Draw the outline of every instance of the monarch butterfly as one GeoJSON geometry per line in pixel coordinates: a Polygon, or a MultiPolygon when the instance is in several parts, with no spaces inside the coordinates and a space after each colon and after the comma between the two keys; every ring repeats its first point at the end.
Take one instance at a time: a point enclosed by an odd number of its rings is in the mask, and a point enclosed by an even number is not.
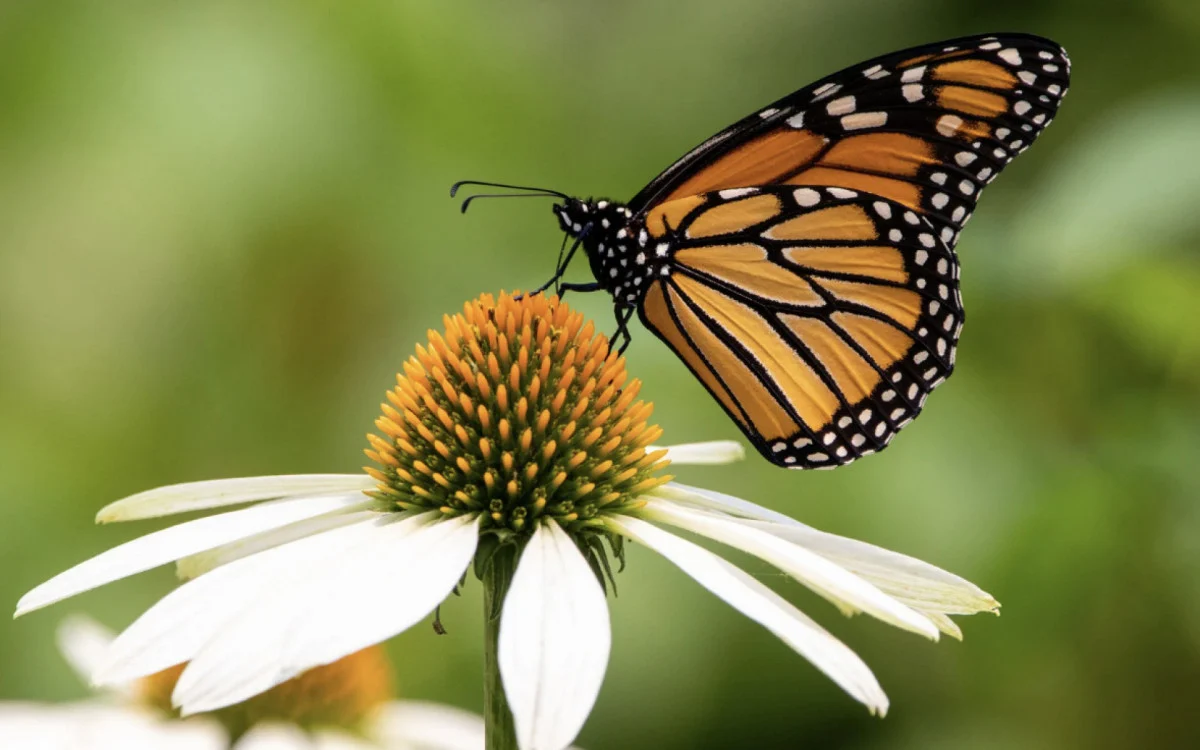
{"type": "Polygon", "coordinates": [[[516,189],[562,199],[553,207],[561,228],[575,242],[550,281],[562,291],[606,291],[613,296],[619,329],[613,339],[630,340],[627,324],[633,313],[677,354],[767,459],[787,468],[834,468],[882,449],[920,412],[929,393],[951,374],[963,318],[955,244],[984,187],[1049,124],[1067,90],[1070,62],[1064,50],[1052,41],[1022,33],[961,38],[893,53],[845,69],[762,108],[705,141],[668,167],[628,202],[572,198],[560,192],[531,188],[516,189]],[[585,284],[559,283],[574,253],[582,245],[596,281],[585,284]]]}

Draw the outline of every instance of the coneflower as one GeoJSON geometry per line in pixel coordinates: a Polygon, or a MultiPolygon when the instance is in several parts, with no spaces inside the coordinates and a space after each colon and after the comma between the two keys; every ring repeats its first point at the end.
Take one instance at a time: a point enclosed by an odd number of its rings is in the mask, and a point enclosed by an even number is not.
{"type": "Polygon", "coordinates": [[[185,523],[136,539],[70,569],[27,594],[18,605],[19,615],[103,584],[174,560],[191,580],[160,600],[116,639],[95,679],[103,683],[140,677],[186,662],[171,699],[185,714],[220,709],[391,637],[427,617],[472,571],[484,583],[485,693],[489,748],[561,750],[579,733],[601,688],[611,643],[605,584],[623,562],[626,539],[646,545],[800,653],[873,712],[885,713],[888,700],[870,670],[853,652],[776,593],[721,557],[673,533],[679,528],[756,555],[850,613],[861,611],[929,638],[960,633],[947,615],[997,609],[995,600],[968,582],[925,563],[857,541],[822,533],[750,502],[669,481],[667,463],[718,463],[742,457],[741,447],[724,441],[654,449],[661,434],[623,361],[580,315],[553,297],[503,295],[470,301],[405,364],[385,402],[367,455],[377,464],[362,475],[308,475],[219,480],[164,487],[127,498],[100,510],[99,522],[123,521],[253,502],[252,506],[185,523]]]}

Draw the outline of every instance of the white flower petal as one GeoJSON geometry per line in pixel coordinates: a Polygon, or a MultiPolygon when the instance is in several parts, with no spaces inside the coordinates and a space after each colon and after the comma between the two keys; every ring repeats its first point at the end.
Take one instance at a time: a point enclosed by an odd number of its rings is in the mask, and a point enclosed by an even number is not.
{"type": "Polygon", "coordinates": [[[918,559],[864,542],[820,531],[798,523],[784,525],[767,522],[747,521],[747,524],[810,549],[868,580],[887,593],[921,611],[951,614],[972,614],[984,611],[998,611],[999,604],[989,594],[965,579],[918,559]]]}
{"type": "MultiPolygon", "coordinates": [[[[311,742],[309,746],[314,750],[381,750],[381,744],[371,739],[350,734],[346,731],[335,729],[317,729],[310,737],[311,742]]],[[[395,748],[382,747],[388,750],[413,750],[407,747],[395,748]]]]}
{"type": "Polygon", "coordinates": [[[16,617],[105,584],[211,548],[311,517],[337,511],[358,503],[362,499],[356,493],[281,500],[183,523],[141,537],[106,551],[60,574],[26,594],[18,603],[16,617]]]}
{"type": "Polygon", "coordinates": [[[204,720],[181,722],[164,719],[158,712],[126,706],[116,706],[94,702],[55,705],[0,703],[0,748],[15,750],[225,750],[228,746],[227,734],[216,722],[204,720]]]}
{"type": "Polygon", "coordinates": [[[968,581],[920,560],[863,542],[819,531],[776,511],[725,494],[672,482],[648,493],[653,496],[671,500],[691,507],[721,512],[745,519],[747,523],[814,550],[872,583],[887,594],[926,615],[945,633],[961,640],[961,630],[948,619],[935,617],[938,613],[972,614],[984,611],[998,612],[999,604],[989,594],[968,581]]]}
{"type": "Polygon", "coordinates": [[[104,660],[107,652],[115,636],[114,632],[86,615],[76,614],[63,618],[56,631],[56,639],[59,650],[68,664],[86,685],[90,685],[92,676],[104,660]]]}
{"type": "Polygon", "coordinates": [[[738,568],[705,549],[636,518],[614,516],[607,521],[612,529],[658,552],[710,591],[751,619],[761,624],[816,666],[853,697],[863,703],[874,713],[886,714],[888,700],[868,667],[848,648],[777,594],[738,568]]]}
{"type": "Polygon", "coordinates": [[[256,725],[234,744],[232,750],[311,750],[313,746],[308,736],[300,727],[291,724],[275,723],[262,723],[256,725]]]}
{"type": "Polygon", "coordinates": [[[92,677],[100,685],[121,684],[191,660],[205,644],[221,636],[222,626],[245,611],[252,611],[265,600],[294,585],[306,585],[310,570],[339,557],[362,542],[382,513],[361,512],[348,515],[357,523],[286,544],[230,563],[182,585],[158,601],[115,639],[100,670],[92,677]]]}
{"type": "Polygon", "coordinates": [[[485,747],[485,730],[483,717],[472,712],[442,704],[419,701],[397,701],[385,705],[373,723],[371,734],[384,748],[403,748],[407,750],[480,750],[485,747]]]}
{"type": "Polygon", "coordinates": [[[782,524],[803,525],[786,515],[743,499],[707,489],[689,486],[674,481],[649,491],[649,495],[673,501],[687,506],[717,511],[745,518],[773,521],[782,524]]]}
{"type": "Polygon", "coordinates": [[[924,614],[938,627],[941,632],[954,638],[959,641],[963,641],[963,635],[961,630],[955,622],[947,615],[943,613],[934,611],[925,611],[924,614]]]}
{"type": "Polygon", "coordinates": [[[667,458],[674,464],[715,465],[732,463],[745,459],[745,448],[740,442],[728,440],[720,440],[663,446],[652,446],[647,448],[647,452],[663,449],[667,450],[667,458]]]}
{"type": "MultiPolygon", "coordinates": [[[[221,632],[198,653],[183,672],[172,699],[187,714],[213,710],[245,700],[318,665],[329,663],[399,633],[429,614],[462,577],[474,553],[478,538],[477,519],[461,518],[431,521],[439,515],[433,512],[419,517],[376,523],[360,541],[335,559],[325,559],[308,568],[305,578],[271,593],[221,628],[221,632]]],[[[233,565],[214,570],[211,576],[233,565]]]]}
{"type": "Polygon", "coordinates": [[[611,644],[609,618],[603,590],[590,566],[568,535],[554,521],[547,521],[538,528],[524,549],[503,605],[498,642],[498,662],[507,698],[512,711],[518,743],[522,750],[562,750],[577,736],[593,706],[603,681],[611,644]]]}
{"type": "Polygon", "coordinates": [[[248,556],[300,539],[316,535],[358,522],[368,515],[379,515],[365,510],[372,505],[372,501],[368,500],[363,503],[350,506],[337,513],[307,519],[192,555],[178,560],[176,564],[176,574],[182,580],[193,579],[218,567],[248,556]]]}
{"type": "Polygon", "coordinates": [[[845,610],[866,612],[892,625],[937,640],[939,631],[929,619],[887,595],[862,578],[804,547],[724,515],[689,509],[668,500],[650,497],[641,512],[648,518],[676,526],[739,549],[774,565],[845,610]]]}
{"type": "Polygon", "coordinates": [[[288,666],[298,673],[320,664],[330,663],[404,631],[431,613],[452,591],[462,578],[474,556],[478,541],[479,518],[459,516],[426,524],[404,538],[402,544],[393,544],[391,538],[385,538],[383,554],[358,556],[333,577],[331,596],[305,619],[305,628],[294,632],[288,642],[288,666]]]}
{"type": "Polygon", "coordinates": [[[97,523],[119,522],[215,508],[247,502],[301,495],[325,494],[360,491],[374,489],[376,482],[364,474],[317,474],[313,475],[286,475],[223,479],[176,484],[145,491],[111,503],[100,510],[96,518],[97,523]]]}

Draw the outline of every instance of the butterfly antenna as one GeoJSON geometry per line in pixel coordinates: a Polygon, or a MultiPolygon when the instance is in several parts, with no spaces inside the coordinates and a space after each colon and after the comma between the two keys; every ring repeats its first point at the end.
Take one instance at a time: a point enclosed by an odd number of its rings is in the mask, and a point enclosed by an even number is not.
{"type": "Polygon", "coordinates": [[[461,210],[464,214],[473,200],[485,198],[533,198],[558,197],[549,193],[491,193],[487,194],[475,194],[468,197],[464,200],[461,206],[461,210]]]}
{"type": "Polygon", "coordinates": [[[465,180],[454,183],[451,187],[450,192],[450,197],[455,197],[460,188],[467,185],[498,188],[522,191],[530,193],[537,193],[567,199],[570,197],[564,193],[550,189],[491,182],[465,180]]]}

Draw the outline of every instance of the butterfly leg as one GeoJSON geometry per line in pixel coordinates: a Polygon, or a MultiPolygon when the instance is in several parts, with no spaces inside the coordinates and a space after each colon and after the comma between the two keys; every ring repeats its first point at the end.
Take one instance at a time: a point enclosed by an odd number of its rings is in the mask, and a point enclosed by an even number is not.
{"type": "MultiPolygon", "coordinates": [[[[555,273],[549,280],[529,293],[532,295],[541,293],[552,286],[556,286],[556,291],[561,295],[567,285],[559,285],[559,281],[565,273],[574,255],[582,243],[592,225],[588,224],[581,232],[563,258],[562,248],[561,250],[555,273]]],[[[566,238],[564,236],[564,248],[566,238]]]]}
{"type": "Polygon", "coordinates": [[[591,282],[587,283],[562,283],[559,287],[560,300],[568,291],[585,292],[592,292],[601,290],[604,287],[598,282],[591,282]]]}
{"type": "Polygon", "coordinates": [[[618,355],[622,355],[631,343],[631,335],[628,329],[628,323],[632,316],[634,308],[626,306],[618,306],[613,310],[618,324],[617,329],[610,338],[612,345],[617,348],[618,355]],[[620,340],[619,346],[616,344],[620,340]]]}

